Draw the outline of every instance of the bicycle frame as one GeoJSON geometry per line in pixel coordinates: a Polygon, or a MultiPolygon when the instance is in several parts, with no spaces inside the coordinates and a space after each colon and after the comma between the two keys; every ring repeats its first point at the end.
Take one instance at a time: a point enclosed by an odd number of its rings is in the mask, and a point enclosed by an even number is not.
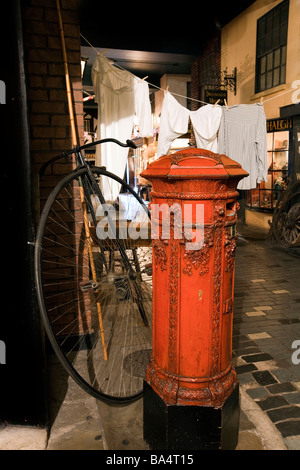
{"type": "MultiPolygon", "coordinates": [[[[108,142],[112,142],[124,147],[137,148],[135,144],[131,140],[127,140],[125,145],[116,139],[108,138],[80,146],[76,146],[71,150],[63,153],[51,159],[44,164],[42,166],[39,173],[41,178],[42,178],[48,166],[63,158],[73,154],[75,155],[76,163],[76,171],[81,168],[86,168],[87,171],[86,176],[91,187],[98,197],[101,204],[106,204],[105,199],[87,161],[81,152],[83,150],[93,146],[108,142]]],[[[125,250],[118,236],[116,236],[116,243],[123,262],[129,274],[129,282],[130,282],[134,297],[137,298],[137,302],[139,306],[140,313],[145,325],[148,326],[148,321],[142,306],[142,302],[135,284],[136,274],[131,265],[125,250]]],[[[88,201],[90,213],[91,213],[93,221],[96,227],[96,217],[95,212],[90,200],[90,197],[86,182],[80,178],[80,184],[83,190],[85,201],[88,201]]],[[[114,229],[114,223],[110,215],[109,211],[105,211],[105,215],[107,218],[109,225],[112,230],[114,229]]],[[[106,262],[103,256],[101,244],[99,240],[102,257],[106,267],[107,268],[106,262]]],[[[141,202],[144,206],[144,202],[139,198],[141,202]]],[[[150,211],[146,208],[148,215],[150,211]]],[[[105,169],[104,166],[99,168],[105,169]]],[[[83,202],[83,194],[82,196],[82,204],[83,202]]],[[[88,227],[85,228],[89,231],[88,227]]]]}
{"type": "MultiPolygon", "coordinates": [[[[99,144],[110,142],[116,143],[120,146],[125,147],[136,149],[137,147],[133,141],[129,140],[126,141],[126,144],[122,143],[116,139],[110,138],[105,138],[107,139],[102,139],[91,143],[80,146],[76,146],[69,151],[65,152],[51,159],[44,163],[40,169],[39,174],[40,178],[42,178],[45,172],[47,167],[57,161],[70,155],[75,154],[77,163],[77,168],[83,166],[87,167],[88,165],[86,161],[82,156],[81,151],[99,144]]],[[[105,168],[104,166],[100,168],[105,168]]]]}

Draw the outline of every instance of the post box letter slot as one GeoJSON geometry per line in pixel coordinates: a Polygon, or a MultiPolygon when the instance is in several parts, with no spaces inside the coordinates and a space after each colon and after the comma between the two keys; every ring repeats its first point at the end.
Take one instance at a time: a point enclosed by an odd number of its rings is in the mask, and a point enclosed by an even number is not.
{"type": "Polygon", "coordinates": [[[236,203],[234,202],[230,202],[226,204],[226,217],[229,218],[233,218],[236,214],[236,203]]]}
{"type": "Polygon", "coordinates": [[[233,299],[231,298],[228,300],[224,301],[223,306],[224,307],[223,312],[224,314],[228,314],[232,313],[233,303],[233,299]]]}

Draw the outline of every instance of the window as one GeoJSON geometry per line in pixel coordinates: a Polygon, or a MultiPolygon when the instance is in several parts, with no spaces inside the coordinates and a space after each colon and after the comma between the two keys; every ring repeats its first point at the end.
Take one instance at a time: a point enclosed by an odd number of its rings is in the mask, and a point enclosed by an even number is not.
{"type": "Polygon", "coordinates": [[[256,188],[246,192],[246,202],[248,206],[261,211],[272,212],[282,192],[286,189],[287,183],[289,163],[289,151],[290,133],[293,127],[292,119],[276,119],[267,121],[267,138],[268,160],[268,181],[259,183],[256,188]]]}
{"type": "Polygon", "coordinates": [[[256,59],[256,93],[266,90],[279,85],[285,83],[286,69],[287,30],[288,28],[288,17],[289,1],[285,0],[278,5],[257,21],[257,36],[256,59]]]}

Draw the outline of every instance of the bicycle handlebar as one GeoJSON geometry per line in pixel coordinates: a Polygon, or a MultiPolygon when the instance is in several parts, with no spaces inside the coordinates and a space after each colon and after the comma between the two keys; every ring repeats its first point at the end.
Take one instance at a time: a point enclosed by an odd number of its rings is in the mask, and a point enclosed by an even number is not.
{"type": "MultiPolygon", "coordinates": [[[[130,140],[126,140],[126,144],[125,144],[121,142],[116,139],[111,138],[108,138],[100,140],[87,144],[86,144],[80,147],[77,147],[76,150],[80,150],[88,148],[102,143],[111,142],[118,144],[120,146],[125,147],[129,147],[135,149],[137,148],[136,144],[132,141],[130,140]]],[[[72,153],[76,152],[75,151],[74,148],[71,152],[72,153]]]]}
{"type": "Polygon", "coordinates": [[[39,175],[41,179],[44,174],[46,169],[49,165],[62,158],[63,158],[87,148],[104,143],[111,142],[115,143],[122,147],[127,147],[135,149],[137,148],[136,144],[132,141],[128,139],[125,144],[121,142],[116,139],[110,138],[105,138],[107,139],[102,139],[91,143],[85,144],[81,146],[77,146],[72,149],[57,156],[44,163],[40,169],[39,174],[39,175]]]}

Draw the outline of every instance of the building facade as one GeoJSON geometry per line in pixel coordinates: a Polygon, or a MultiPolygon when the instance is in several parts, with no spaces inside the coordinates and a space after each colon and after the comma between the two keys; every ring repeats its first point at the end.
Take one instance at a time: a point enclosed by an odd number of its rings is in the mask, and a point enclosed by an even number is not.
{"type": "Polygon", "coordinates": [[[270,1],[258,0],[248,8],[222,28],[220,45],[221,57],[221,71],[226,70],[230,73],[236,70],[236,91],[228,89],[228,105],[243,104],[263,103],[267,122],[268,172],[268,181],[258,184],[257,188],[245,192],[245,220],[247,224],[261,227],[267,230],[272,219],[272,214],[281,193],[290,184],[300,180],[299,146],[300,116],[300,90],[296,88],[300,86],[300,8],[297,0],[270,1]]]}

